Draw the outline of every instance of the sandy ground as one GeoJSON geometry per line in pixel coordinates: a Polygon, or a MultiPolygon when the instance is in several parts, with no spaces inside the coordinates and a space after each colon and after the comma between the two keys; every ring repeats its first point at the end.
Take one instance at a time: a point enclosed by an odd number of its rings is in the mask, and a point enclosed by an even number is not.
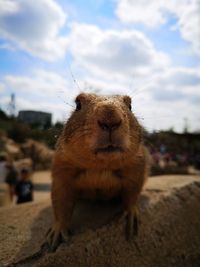
{"type": "MultiPolygon", "coordinates": [[[[130,242],[126,241],[124,235],[124,220],[123,216],[115,218],[121,209],[119,203],[98,204],[100,203],[79,203],[76,208],[73,218],[72,227],[73,233],[70,244],[62,244],[55,253],[48,253],[45,251],[39,256],[25,261],[13,266],[25,266],[58,267],[62,266],[75,267],[104,267],[130,267],[134,266],[141,267],[152,267],[156,266],[163,267],[170,267],[174,266],[179,267],[200,266],[200,176],[163,176],[150,178],[147,183],[139,201],[140,215],[140,223],[139,236],[130,242]]],[[[39,197],[36,202],[17,206],[4,207],[0,209],[0,261],[4,267],[5,263],[17,261],[27,256],[32,254],[39,249],[41,243],[44,239],[44,234],[52,222],[52,211],[49,200],[39,200],[39,197]]],[[[36,184],[49,185],[49,173],[40,173],[35,179],[36,184]]],[[[44,199],[49,195],[46,191],[42,197],[44,199]]]]}

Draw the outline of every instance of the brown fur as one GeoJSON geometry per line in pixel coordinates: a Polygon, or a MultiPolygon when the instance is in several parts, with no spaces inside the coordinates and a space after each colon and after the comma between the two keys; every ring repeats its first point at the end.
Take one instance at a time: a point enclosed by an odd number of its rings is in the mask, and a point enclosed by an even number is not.
{"type": "MultiPolygon", "coordinates": [[[[121,196],[125,209],[128,213],[129,220],[127,224],[131,228],[137,199],[141,191],[145,181],[147,172],[147,154],[142,139],[142,129],[134,115],[130,110],[131,101],[128,96],[114,96],[110,97],[98,96],[91,94],[82,94],[76,98],[76,102],[80,105],[79,110],[74,111],[66,124],[58,141],[53,164],[52,174],[53,178],[52,191],[52,201],[55,218],[55,222],[47,238],[51,250],[55,250],[61,241],[67,239],[68,232],[73,209],[77,199],[84,197],[89,198],[95,198],[99,197],[108,199],[117,196],[121,196]],[[108,151],[108,146],[112,146],[111,151],[108,151]]],[[[128,229],[129,235],[132,230],[128,229]]]]}

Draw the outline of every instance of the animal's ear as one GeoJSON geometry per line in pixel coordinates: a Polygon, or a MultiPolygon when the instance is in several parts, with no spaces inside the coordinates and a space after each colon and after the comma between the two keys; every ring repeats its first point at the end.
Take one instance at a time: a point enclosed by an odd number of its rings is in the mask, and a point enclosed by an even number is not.
{"type": "Polygon", "coordinates": [[[83,93],[81,93],[76,97],[75,101],[76,105],[76,111],[77,111],[81,110],[83,102],[84,102],[87,97],[87,94],[83,93]]]}
{"type": "Polygon", "coordinates": [[[75,102],[78,101],[76,100],[83,102],[81,103],[86,102],[87,102],[93,99],[94,99],[95,95],[93,94],[85,93],[81,93],[76,97],[75,102]]]}
{"type": "Polygon", "coordinates": [[[132,109],[132,105],[131,104],[132,102],[130,97],[128,96],[123,96],[123,99],[125,103],[130,110],[132,109]]]}
{"type": "Polygon", "coordinates": [[[87,94],[83,93],[81,93],[76,97],[75,102],[80,101],[85,101],[83,100],[87,98],[87,94]]]}

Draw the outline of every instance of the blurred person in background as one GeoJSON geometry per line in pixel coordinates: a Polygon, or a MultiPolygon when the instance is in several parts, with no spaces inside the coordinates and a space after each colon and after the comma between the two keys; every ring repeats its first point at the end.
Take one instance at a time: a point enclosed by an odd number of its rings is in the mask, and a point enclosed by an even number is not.
{"type": "Polygon", "coordinates": [[[19,204],[27,202],[33,201],[33,184],[31,180],[30,179],[30,173],[28,169],[24,168],[23,168],[20,173],[19,181],[17,182],[15,190],[15,193],[17,197],[17,199],[16,203],[19,204]]]}
{"type": "Polygon", "coordinates": [[[8,190],[11,202],[13,201],[13,198],[15,194],[15,187],[17,182],[18,176],[17,171],[12,161],[8,161],[10,162],[7,162],[6,166],[7,170],[6,179],[5,177],[5,182],[6,182],[8,186],[8,190]]]}
{"type": "Polygon", "coordinates": [[[7,171],[6,165],[7,163],[7,159],[5,154],[1,153],[0,156],[0,183],[5,183],[7,171]]]}

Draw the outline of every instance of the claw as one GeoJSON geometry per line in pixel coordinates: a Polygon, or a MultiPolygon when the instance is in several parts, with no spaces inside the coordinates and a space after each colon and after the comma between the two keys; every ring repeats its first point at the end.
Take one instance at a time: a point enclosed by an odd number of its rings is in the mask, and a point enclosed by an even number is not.
{"type": "Polygon", "coordinates": [[[138,235],[138,211],[137,207],[136,208],[135,206],[133,210],[128,212],[126,219],[126,238],[128,241],[133,237],[138,235]]]}
{"type": "Polygon", "coordinates": [[[61,233],[63,242],[67,243],[69,240],[69,231],[65,230],[62,230],[61,233]]]}
{"type": "Polygon", "coordinates": [[[61,243],[64,242],[68,241],[68,231],[66,230],[61,229],[59,226],[55,225],[49,230],[48,231],[46,235],[46,239],[44,243],[46,243],[47,244],[49,248],[49,252],[54,252],[61,243]]]}
{"type": "Polygon", "coordinates": [[[62,242],[61,233],[57,231],[58,232],[54,232],[53,235],[52,242],[50,246],[50,252],[54,252],[60,244],[62,242]]]}
{"type": "Polygon", "coordinates": [[[52,229],[48,234],[46,238],[46,241],[49,247],[50,247],[52,242],[53,236],[53,234],[52,229]]]}
{"type": "Polygon", "coordinates": [[[134,226],[133,224],[134,228],[134,235],[137,236],[138,234],[138,229],[139,219],[138,221],[139,213],[137,207],[135,207],[134,218],[134,226]]]}
{"type": "Polygon", "coordinates": [[[51,227],[50,227],[45,234],[45,237],[47,237],[51,230],[51,227]]]}

